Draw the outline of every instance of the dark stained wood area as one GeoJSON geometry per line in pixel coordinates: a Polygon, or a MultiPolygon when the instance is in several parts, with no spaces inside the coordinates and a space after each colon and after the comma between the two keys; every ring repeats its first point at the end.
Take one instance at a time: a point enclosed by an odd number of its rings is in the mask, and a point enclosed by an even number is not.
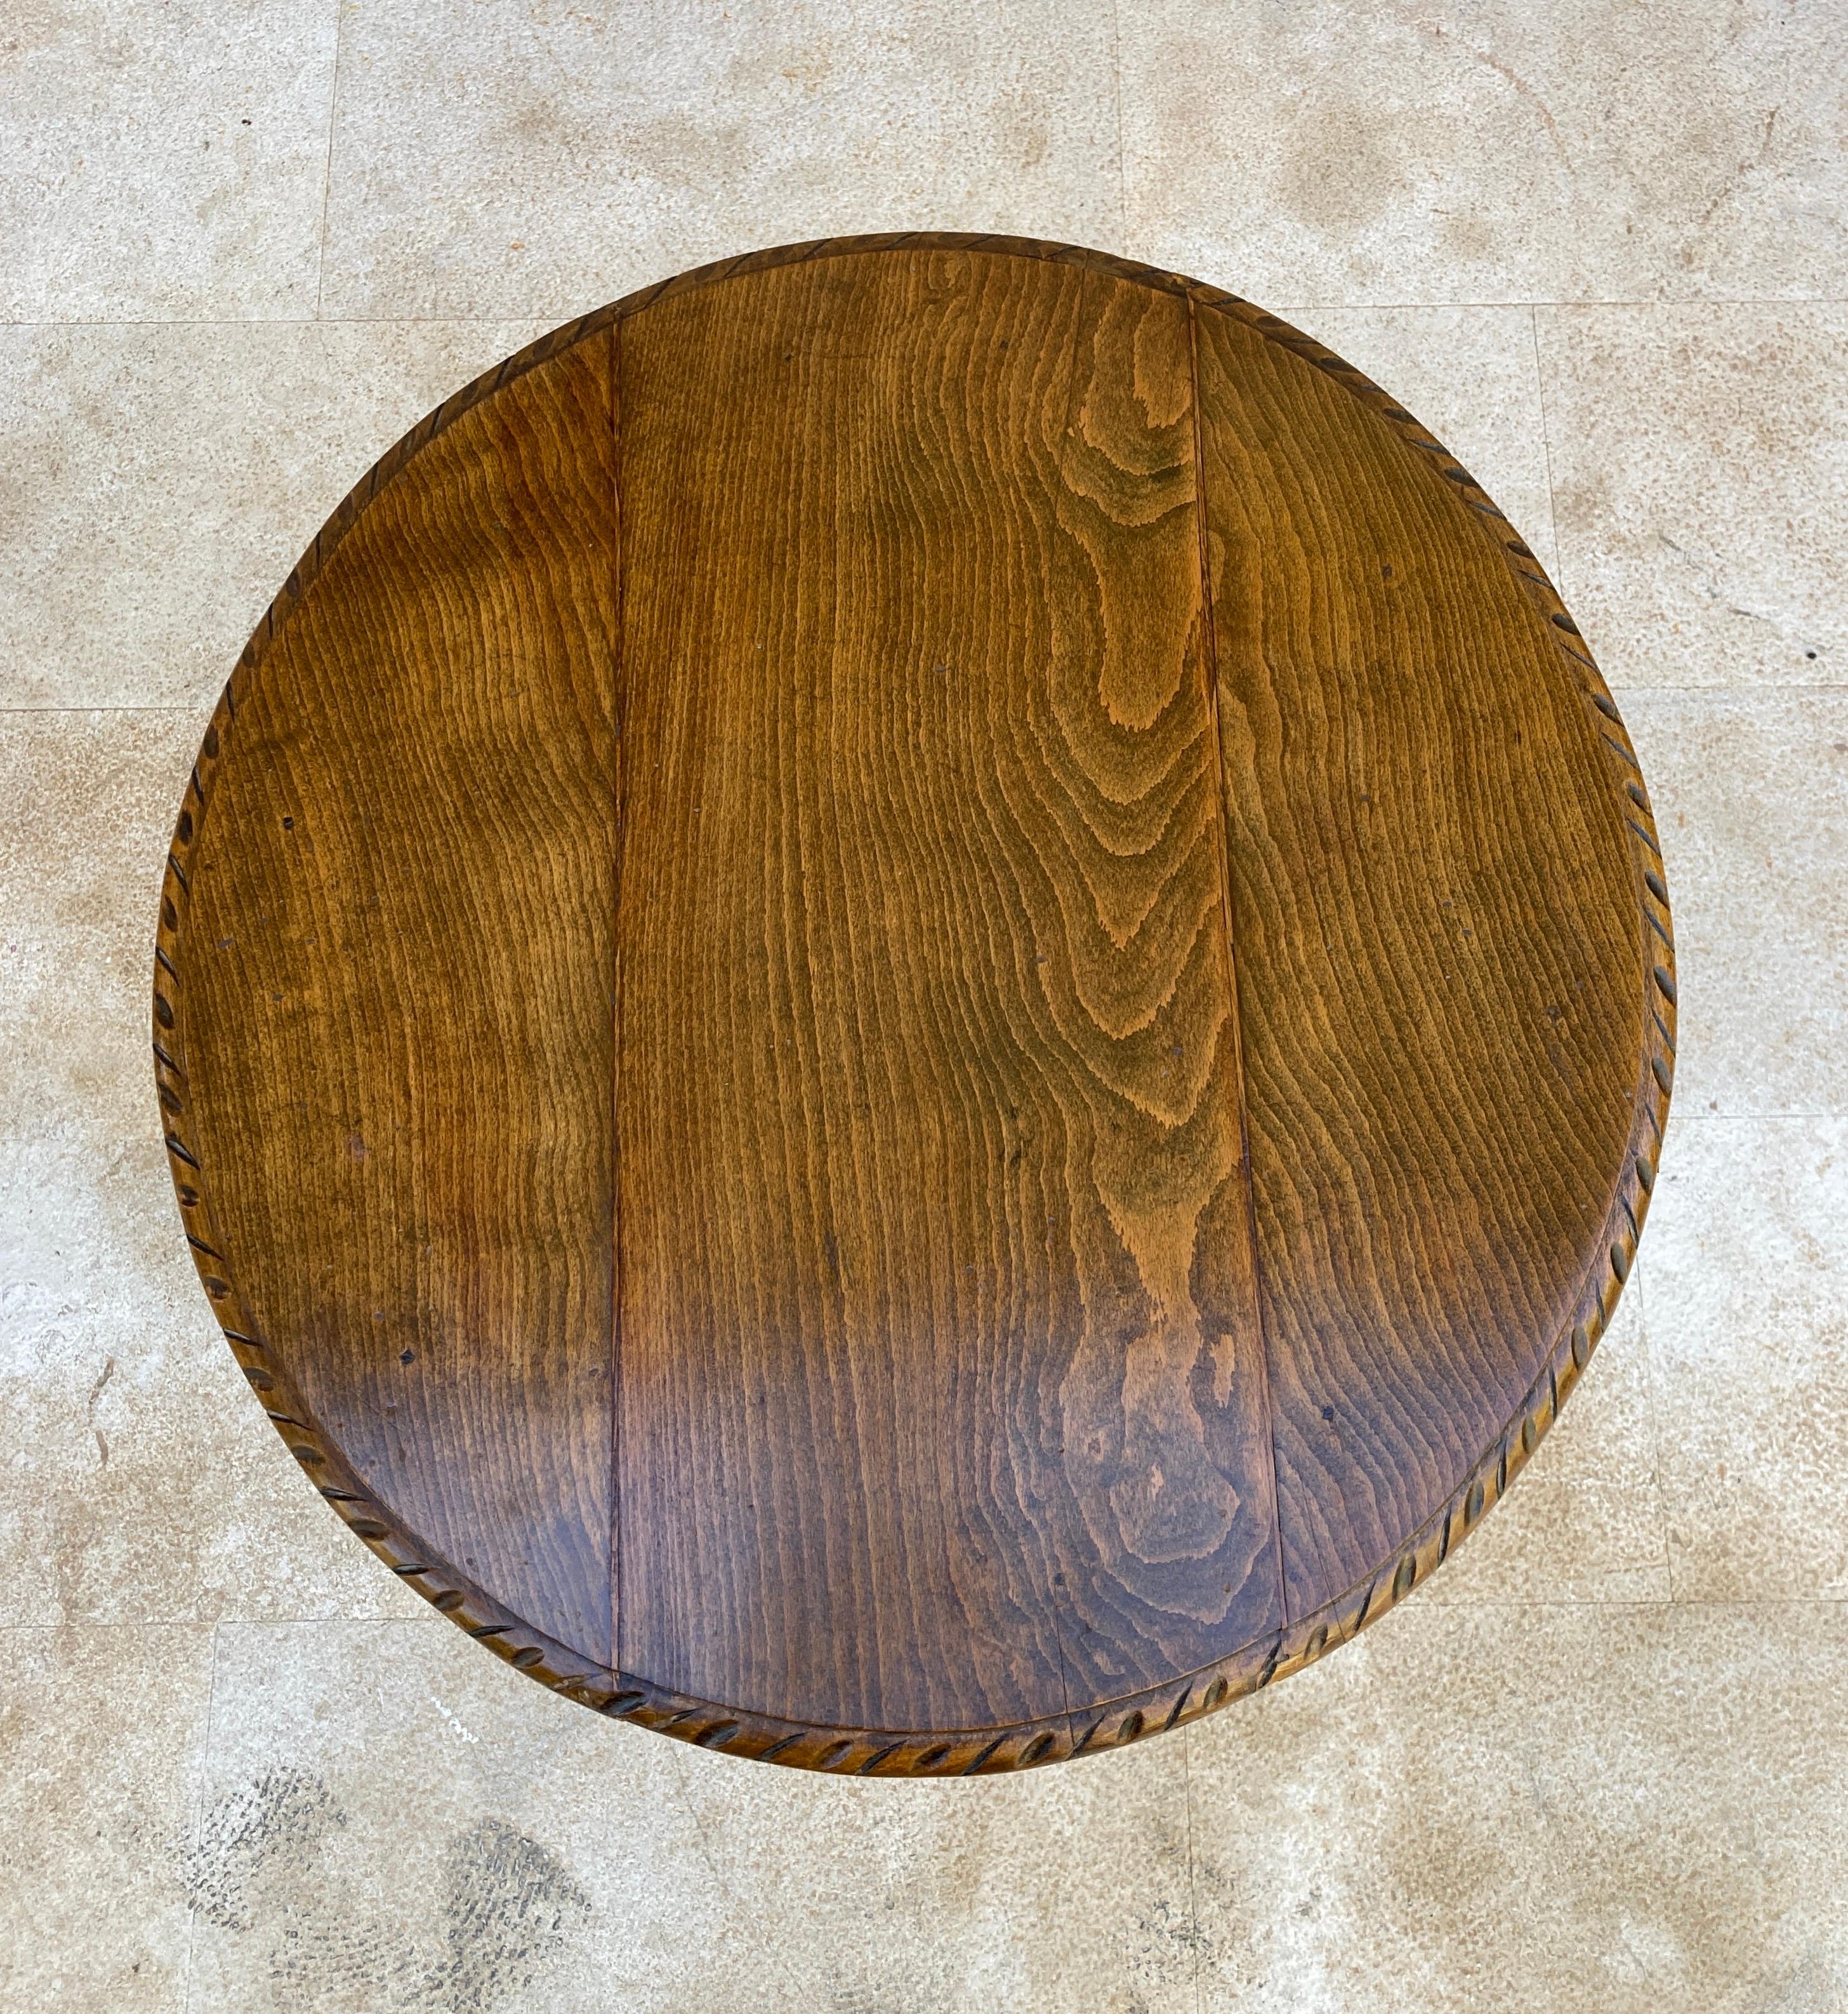
{"type": "Polygon", "coordinates": [[[224,767],[190,870],[188,1045],[192,1112],[217,1227],[258,1335],[283,1354],[311,1416],[424,1542],[586,1656],[609,1657],[614,836],[608,586],[614,560],[608,337],[533,371],[442,433],[368,508],[279,637],[230,730],[249,758],[224,767]]]}
{"type": "Polygon", "coordinates": [[[1590,653],[1518,532],[1410,414],[1323,348],[1233,296],[1099,255],[1022,242],[915,237],[786,249],[688,275],[569,325],[457,395],[385,458],[320,535],[238,663],[188,785],[163,890],[154,1002],[156,1077],[186,1233],[232,1351],[307,1475],[365,1543],[474,1636],[567,1697],[711,1747],[844,1773],[967,1774],[1091,1753],[1188,1720],[1318,1657],[1417,1585],[1501,1496],[1585,1367],[1628,1270],[1650,1190],[1673,1067],[1674,955],[1646,790],[1590,653]]]}
{"type": "Polygon", "coordinates": [[[1648,973],[1620,795],[1601,770],[1599,725],[1514,574],[1410,435],[1383,427],[1339,385],[1244,324],[1212,316],[1202,326],[1202,371],[1219,701],[1249,1120],[1290,1610],[1300,1615],[1336,1597],[1433,1514],[1521,1401],[1571,1310],[1634,1120],[1648,973]],[[1291,445],[1312,439],[1337,478],[1305,482],[1291,445]]]}

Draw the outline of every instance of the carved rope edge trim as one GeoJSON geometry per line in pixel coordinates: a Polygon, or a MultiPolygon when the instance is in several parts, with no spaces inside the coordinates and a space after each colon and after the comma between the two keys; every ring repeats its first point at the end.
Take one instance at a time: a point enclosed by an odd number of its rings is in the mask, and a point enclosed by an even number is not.
{"type": "Polygon", "coordinates": [[[554,1691],[607,1715],[729,1754],[847,1776],[944,1776],[1011,1771],[1104,1751],[1191,1721],[1301,1669],[1378,1618],[1435,1569],[1501,1498],[1557,1416],[1609,1324],[1631,1267],[1653,1190],[1672,1084],[1677,998],[1671,923],[1656,830],[1638,762],[1590,650],[1538,560],[1470,475],[1390,395],[1322,344],[1237,296],[1159,269],[1068,245],[982,235],[904,233],[775,247],[693,270],[560,326],[451,396],[386,452],[331,514],[266,611],[224,688],[184,794],[163,876],[153,975],[153,1053],[165,1143],[186,1235],[209,1300],[235,1358],[287,1446],[350,1529],[400,1577],[477,1640],[554,1691]],[[219,1238],[188,1116],[181,961],[193,857],[242,690],[311,584],[367,506],[448,425],[519,375],[663,298],[753,271],[818,258],[911,247],[1071,263],[1188,298],[1196,306],[1233,317],[1341,385],[1431,458],[1422,464],[1500,551],[1552,635],[1598,733],[1628,837],[1648,994],[1630,1144],[1575,1308],[1516,1413],[1444,1504],[1376,1574],[1317,1610],[1194,1672],[1082,1712],[956,1733],[819,1726],[727,1708],[596,1663],[538,1631],[440,1557],[372,1493],[308,1412],[281,1362],[256,1329],[219,1238]]]}

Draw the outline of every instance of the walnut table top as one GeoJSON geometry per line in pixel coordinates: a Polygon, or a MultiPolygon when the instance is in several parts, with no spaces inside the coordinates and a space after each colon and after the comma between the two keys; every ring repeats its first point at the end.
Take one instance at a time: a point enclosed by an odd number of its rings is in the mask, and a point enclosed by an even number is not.
{"type": "Polygon", "coordinates": [[[1100,1751],[1192,1718],[1322,1656],[1433,1572],[1504,1491],[1585,1367],[1628,1268],[1650,1190],[1672,1066],[1674,988],[1666,892],[1638,765],[1585,643],[1519,533],[1414,417],[1318,343],[1218,290],[1089,253],[1018,241],[911,237],[784,249],[689,274],[567,326],[454,396],[374,468],[316,539],[233,671],[184,799],[162,901],[154,1007],[156,1067],[179,1203],[207,1292],[249,1380],[314,1485],[390,1568],[514,1665],[593,1708],[736,1754],[878,1776],[1000,1771],[1100,1751]]]}

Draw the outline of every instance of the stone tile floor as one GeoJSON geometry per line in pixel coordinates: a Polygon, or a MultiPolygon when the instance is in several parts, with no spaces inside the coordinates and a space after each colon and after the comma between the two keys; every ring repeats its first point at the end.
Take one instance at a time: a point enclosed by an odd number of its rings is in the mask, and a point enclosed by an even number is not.
{"type": "Polygon", "coordinates": [[[1475,2011],[1516,1995],[1556,2013],[1819,2014],[1848,1998],[1848,15],[1827,0],[11,0],[0,28],[0,2005],[37,2010],[772,2010],[786,2014],[1475,2011]],[[325,1516],[256,1414],[184,1261],[156,1140],[144,1036],[156,864],[210,698],[284,572],[341,493],[424,410],[540,328],[692,263],[794,237],[926,225],[1073,238],[1195,272],[1298,320],[1391,388],[1458,451],[1549,558],[1631,723],[1660,813],[1681,938],[1684,1062],[1658,1201],[1623,1313],[1561,1424],[1480,1539],[1356,1645],[1262,1697],[1144,1748],[1022,1779],[916,1786],[819,1782],[685,1749],[562,1707],[434,1619],[325,1516]]]}

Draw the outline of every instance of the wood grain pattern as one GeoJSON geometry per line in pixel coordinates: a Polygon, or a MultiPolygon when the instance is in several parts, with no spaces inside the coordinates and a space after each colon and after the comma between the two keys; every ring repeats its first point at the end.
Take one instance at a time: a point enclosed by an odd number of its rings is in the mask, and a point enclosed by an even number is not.
{"type": "Polygon", "coordinates": [[[1501,556],[1432,460],[1300,357],[1234,321],[1216,316],[1204,328],[1202,360],[1222,726],[1251,1133],[1291,1613],[1313,1611],[1364,1574],[1439,1506],[1525,1392],[1570,1310],[1632,1121],[1648,974],[1618,800],[1599,772],[1594,719],[1501,556]],[[1313,439],[1338,483],[1291,456],[1299,439],[1313,439]]]}
{"type": "Polygon", "coordinates": [[[256,1336],[282,1340],[305,1401],[359,1471],[428,1543],[535,1623],[587,1655],[608,1659],[612,1156],[611,1052],[614,829],[608,675],[612,543],[608,339],[575,348],[473,410],[374,503],[277,643],[236,729],[261,757],[227,770],[192,871],[188,1061],[199,1156],[212,1168],[217,1247],[236,1267],[256,1336]]]}
{"type": "Polygon", "coordinates": [[[788,1716],[892,1726],[1001,1724],[1123,1691],[1246,1642],[1278,1621],[1268,1438],[1240,1150],[1199,575],[1185,304],[1096,274],[947,253],[777,270],[657,306],[625,328],[623,974],[622,1663],[684,1690],[788,1716]]]}
{"type": "Polygon", "coordinates": [[[687,1740],[838,1773],[959,1774],[1037,1765],[1174,1726],[1301,1667],[1403,1598],[1501,1497],[1585,1369],[1629,1269],[1651,1188],[1674,1056],[1672,934],[1646,790],[1589,651],[1529,550],[1412,416],[1326,349],[1231,296],[1105,256],[1022,241],[917,237],[780,249],[682,276],[560,329],[451,399],[381,462],[318,536],[248,647],[213,720],[174,832],[156,954],[155,1069],[181,1209],[211,1303],[270,1417],[350,1528],[471,1633],[567,1697],[687,1740]]]}

